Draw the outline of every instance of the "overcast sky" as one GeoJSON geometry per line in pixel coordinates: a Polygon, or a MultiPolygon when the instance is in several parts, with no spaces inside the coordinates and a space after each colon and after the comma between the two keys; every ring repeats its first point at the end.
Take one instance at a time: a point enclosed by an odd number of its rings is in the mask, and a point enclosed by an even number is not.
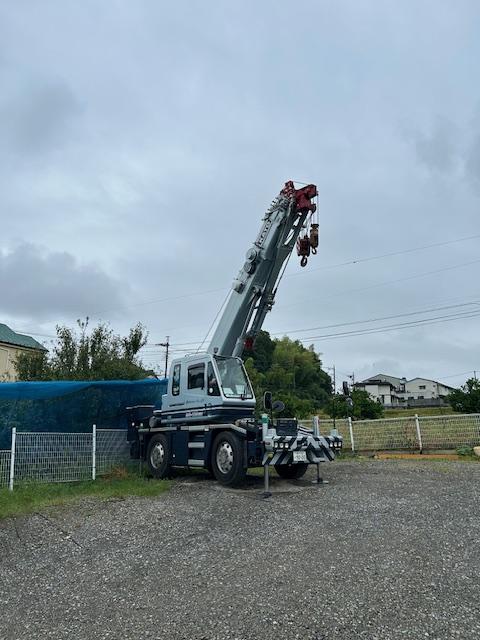
{"type": "Polygon", "coordinates": [[[314,343],[327,367],[335,363],[341,379],[354,370],[357,380],[379,372],[406,377],[424,376],[459,385],[480,365],[479,313],[480,237],[480,3],[473,1],[248,1],[49,1],[6,0],[0,4],[0,320],[49,344],[56,323],[73,324],[80,316],[107,321],[121,333],[140,320],[149,329],[151,346],[144,363],[154,366],[162,362],[161,348],[153,346],[169,335],[175,348],[203,339],[258,231],[262,215],[287,179],[317,183],[320,194],[320,250],[303,270],[293,256],[265,329],[314,343]],[[376,328],[382,331],[365,335],[316,337],[376,328]],[[323,327],[418,312],[424,313],[345,326],[323,327]],[[436,320],[398,329],[384,327],[420,320],[436,320]]]}

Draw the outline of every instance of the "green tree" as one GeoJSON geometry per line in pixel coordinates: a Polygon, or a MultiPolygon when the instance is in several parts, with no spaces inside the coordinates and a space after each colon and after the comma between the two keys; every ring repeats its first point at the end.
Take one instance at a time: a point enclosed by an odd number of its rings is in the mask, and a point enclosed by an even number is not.
{"type": "Polygon", "coordinates": [[[311,347],[306,349],[299,341],[293,341],[286,337],[279,340],[272,340],[267,332],[261,332],[260,353],[257,354],[257,342],[253,352],[245,352],[245,364],[254,388],[258,403],[258,408],[260,412],[263,394],[267,390],[271,391],[275,399],[282,400],[286,406],[284,415],[302,418],[310,416],[327,403],[331,392],[331,380],[329,375],[321,369],[321,360],[311,347]]]}
{"type": "Polygon", "coordinates": [[[466,382],[460,389],[457,389],[450,393],[447,400],[455,411],[466,413],[475,413],[480,412],[480,381],[475,378],[469,378],[466,382]]]}
{"type": "Polygon", "coordinates": [[[141,348],[146,344],[147,334],[143,326],[139,324],[132,328],[126,337],[118,336],[107,324],[101,323],[88,332],[88,318],[84,321],[77,321],[78,331],[66,326],[56,326],[57,339],[50,353],[23,353],[17,358],[16,367],[19,379],[29,381],[66,380],[109,380],[120,379],[131,380],[145,378],[148,373],[143,367],[138,355],[141,348]]]}
{"type": "Polygon", "coordinates": [[[270,337],[268,332],[262,330],[256,338],[254,348],[253,350],[245,350],[243,356],[244,360],[251,358],[254,366],[257,371],[261,373],[266,373],[272,366],[273,355],[275,348],[275,342],[270,337]]]}
{"type": "Polygon", "coordinates": [[[332,417],[339,417],[344,418],[350,416],[356,419],[376,419],[383,416],[383,407],[381,403],[372,399],[366,390],[352,390],[351,397],[353,403],[353,407],[347,403],[347,397],[341,394],[335,394],[335,397],[330,398],[325,410],[332,417]]]}

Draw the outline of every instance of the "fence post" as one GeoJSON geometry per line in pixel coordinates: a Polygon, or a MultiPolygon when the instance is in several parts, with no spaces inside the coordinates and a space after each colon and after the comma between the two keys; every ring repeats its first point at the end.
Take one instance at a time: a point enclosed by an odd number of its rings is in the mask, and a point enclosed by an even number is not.
{"type": "Polygon", "coordinates": [[[420,427],[420,423],[418,414],[415,414],[415,422],[416,426],[417,436],[419,447],[419,452],[422,453],[423,449],[421,431],[420,427]]]}
{"type": "Polygon", "coordinates": [[[9,490],[13,492],[14,482],[14,472],[15,460],[16,438],[16,427],[13,427],[11,434],[11,450],[10,465],[9,486],[9,490]]]}
{"type": "Polygon", "coordinates": [[[96,424],[93,424],[92,429],[92,480],[96,480],[96,424]]]}
{"type": "Polygon", "coordinates": [[[348,416],[348,423],[350,436],[351,442],[351,450],[353,454],[355,451],[354,437],[353,433],[353,429],[352,420],[350,416],[348,416]]]}

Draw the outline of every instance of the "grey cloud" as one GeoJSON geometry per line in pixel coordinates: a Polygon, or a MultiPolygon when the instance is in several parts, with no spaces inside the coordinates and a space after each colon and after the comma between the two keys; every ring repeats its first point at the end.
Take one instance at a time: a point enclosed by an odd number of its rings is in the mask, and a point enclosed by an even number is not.
{"type": "Polygon", "coordinates": [[[451,172],[454,169],[458,154],[458,134],[454,125],[446,119],[439,119],[428,134],[419,131],[410,135],[412,139],[417,157],[420,162],[431,170],[443,173],[451,172]]]}
{"type": "MultiPolygon", "coordinates": [[[[9,148],[1,150],[0,188],[1,244],[11,246],[18,239],[31,238],[50,249],[26,271],[19,257],[18,274],[36,281],[33,293],[21,282],[7,285],[13,327],[22,326],[26,309],[30,309],[32,326],[51,334],[47,320],[73,322],[78,315],[126,306],[120,315],[104,314],[120,332],[139,319],[146,323],[155,342],[169,334],[173,343],[202,339],[225,295],[223,291],[183,298],[183,294],[228,288],[258,230],[262,214],[287,178],[316,182],[320,190],[321,247],[313,268],[477,233],[479,201],[464,178],[465,126],[477,95],[469,70],[478,53],[478,39],[468,39],[479,10],[454,7],[435,13],[428,2],[416,11],[389,3],[371,10],[354,2],[324,3],[300,0],[292,39],[292,16],[274,2],[209,3],[180,0],[168,6],[144,0],[112,8],[109,3],[67,3],[55,1],[48,3],[13,3],[0,9],[0,41],[5,55],[0,77],[0,135],[9,148]],[[65,246],[84,262],[101,262],[123,285],[74,262],[69,269],[79,294],[76,301],[68,290],[62,302],[37,292],[52,289],[44,262],[57,264],[65,246]],[[410,122],[408,147],[398,134],[398,122],[410,122]]],[[[457,271],[369,290],[365,286],[477,258],[476,244],[466,243],[341,269],[306,272],[300,278],[286,278],[264,327],[275,332],[400,313],[458,296],[460,301],[476,294],[477,269],[457,271]]],[[[418,337],[408,332],[317,342],[326,363],[350,372],[380,361],[407,375],[474,369],[464,351],[458,349],[458,364],[448,347],[464,332],[473,354],[479,341],[470,324],[460,322],[427,328],[418,337]],[[429,346],[421,337],[431,333],[438,341],[429,346]]],[[[476,155],[472,145],[469,168],[476,176],[476,155]]],[[[294,256],[288,271],[300,269],[294,256]]]]}
{"type": "Polygon", "coordinates": [[[107,308],[117,309],[125,303],[124,294],[125,287],[94,265],[78,263],[74,256],[67,252],[47,252],[32,244],[22,244],[11,250],[0,253],[0,313],[21,317],[55,321],[60,318],[83,317],[107,308]]]}
{"type": "Polygon", "coordinates": [[[477,136],[473,138],[472,142],[466,157],[465,167],[467,176],[472,182],[476,188],[480,190],[480,133],[477,136]]]}
{"type": "Polygon", "coordinates": [[[3,146],[15,152],[22,153],[40,153],[44,151],[61,145],[73,119],[82,111],[81,105],[69,87],[63,82],[58,81],[39,84],[10,93],[9,97],[4,97],[0,105],[0,140],[3,140],[3,146]]]}

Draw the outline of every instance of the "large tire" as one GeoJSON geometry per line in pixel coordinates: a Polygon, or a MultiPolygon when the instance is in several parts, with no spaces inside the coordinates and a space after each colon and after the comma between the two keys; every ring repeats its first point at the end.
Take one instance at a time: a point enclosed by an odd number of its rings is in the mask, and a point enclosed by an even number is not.
{"type": "Polygon", "coordinates": [[[169,441],[165,434],[157,434],[152,437],[148,445],[147,452],[147,463],[151,474],[158,479],[162,479],[169,475],[171,465],[170,464],[171,453],[169,441]]]}
{"type": "Polygon", "coordinates": [[[247,469],[244,460],[244,442],[234,433],[227,431],[223,431],[215,439],[212,447],[211,460],[211,465],[214,476],[221,484],[228,486],[237,486],[242,484],[245,480],[247,469]]]}
{"type": "Polygon", "coordinates": [[[281,478],[286,479],[299,479],[304,476],[307,470],[309,465],[306,463],[296,463],[298,464],[275,465],[275,469],[277,473],[281,478]]]}

